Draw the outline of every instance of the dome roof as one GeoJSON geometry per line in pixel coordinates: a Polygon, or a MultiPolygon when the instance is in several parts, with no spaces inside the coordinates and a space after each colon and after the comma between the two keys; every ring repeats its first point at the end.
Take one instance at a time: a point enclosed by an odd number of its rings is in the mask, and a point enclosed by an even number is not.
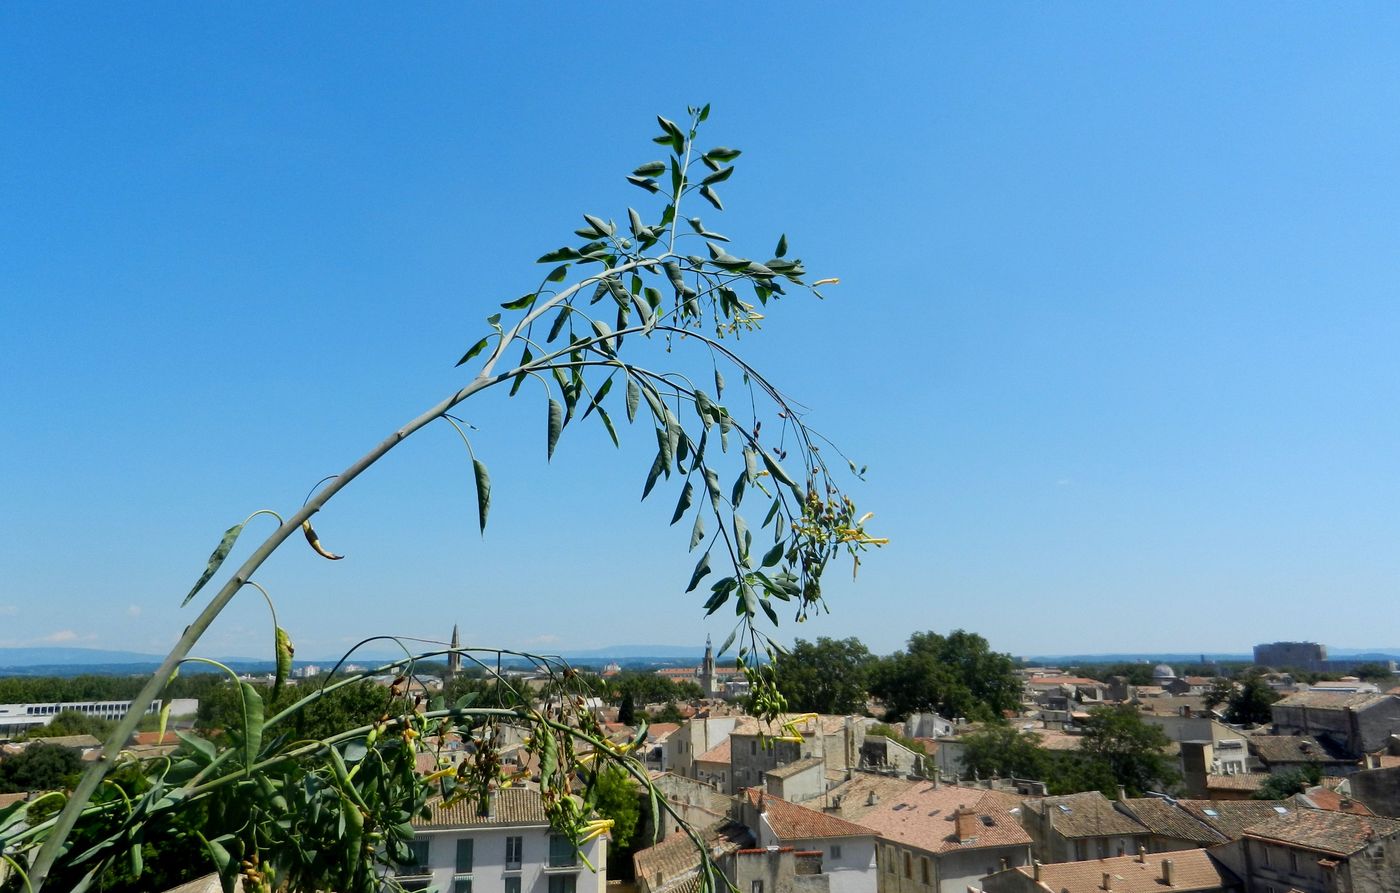
{"type": "Polygon", "coordinates": [[[1153,671],[1153,679],[1175,679],[1176,675],[1172,667],[1166,664],[1158,664],[1153,671]]]}

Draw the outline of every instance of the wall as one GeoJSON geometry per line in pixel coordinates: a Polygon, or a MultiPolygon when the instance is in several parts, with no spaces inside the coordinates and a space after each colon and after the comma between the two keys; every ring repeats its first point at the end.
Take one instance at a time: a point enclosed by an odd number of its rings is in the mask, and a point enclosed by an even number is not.
{"type": "Polygon", "coordinates": [[[822,740],[820,735],[809,737],[803,743],[777,741],[770,737],[763,741],[757,734],[733,734],[731,738],[731,765],[730,792],[734,793],[746,787],[763,787],[765,773],[770,770],[812,756],[821,756],[822,740]]]}
{"type": "Polygon", "coordinates": [[[830,876],[826,874],[797,874],[796,859],[792,848],[775,848],[771,850],[741,850],[725,858],[722,863],[726,875],[741,893],[830,893],[830,876]],[[760,882],[761,888],[755,888],[755,882],[760,882]]]}
{"type": "Polygon", "coordinates": [[[787,841],[797,852],[821,851],[822,873],[828,876],[830,893],[876,893],[875,836],[865,837],[795,841],[787,841]],[[839,848],[839,856],[834,855],[834,848],[839,848]]]}
{"type": "Polygon", "coordinates": [[[419,829],[416,838],[429,840],[428,866],[432,869],[432,882],[435,889],[451,893],[455,874],[457,840],[466,837],[473,839],[472,893],[504,893],[506,876],[521,877],[521,893],[548,893],[550,875],[576,875],[576,893],[606,893],[607,836],[603,835],[583,845],[582,853],[597,871],[591,873],[581,858],[572,869],[551,869],[546,867],[549,851],[549,832],[547,827],[488,826],[462,829],[419,829]],[[522,836],[522,861],[520,870],[507,870],[505,860],[507,836],[522,836]]]}
{"type": "Polygon", "coordinates": [[[806,767],[798,771],[780,777],[771,771],[765,775],[764,784],[768,793],[793,803],[802,803],[820,798],[827,791],[825,766],[822,761],[813,759],[806,767]]]}
{"type": "Polygon", "coordinates": [[[663,746],[663,762],[672,771],[684,776],[695,777],[694,762],[695,758],[717,745],[731,733],[737,722],[737,717],[727,716],[688,720],[669,736],[663,746]]]}

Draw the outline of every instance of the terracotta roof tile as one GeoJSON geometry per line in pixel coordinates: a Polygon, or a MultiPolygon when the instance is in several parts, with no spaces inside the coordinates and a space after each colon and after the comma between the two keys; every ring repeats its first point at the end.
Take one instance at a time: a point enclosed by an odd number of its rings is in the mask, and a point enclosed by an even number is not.
{"type": "Polygon", "coordinates": [[[1355,762],[1341,758],[1332,753],[1327,746],[1311,736],[1275,735],[1255,735],[1248,740],[1250,750],[1265,763],[1310,763],[1333,762],[1355,762]]]}
{"type": "Polygon", "coordinates": [[[773,776],[780,779],[785,779],[817,766],[824,766],[824,760],[820,757],[810,757],[767,771],[765,776],[773,776]]]}
{"type": "Polygon", "coordinates": [[[874,831],[834,815],[805,807],[768,794],[757,788],[747,788],[744,793],[751,803],[755,804],[779,839],[785,841],[873,836],[874,831]]]}
{"type": "Polygon", "coordinates": [[[1292,846],[1347,857],[1363,849],[1374,839],[1388,839],[1400,835],[1400,820],[1313,809],[1296,809],[1289,812],[1250,826],[1245,831],[1245,835],[1251,838],[1278,842],[1292,846]]]}
{"type": "Polygon", "coordinates": [[[1391,699],[1396,696],[1380,693],[1349,693],[1311,690],[1291,694],[1276,702],[1274,706],[1283,707],[1307,707],[1311,709],[1334,710],[1362,710],[1391,699]]]}
{"type": "Polygon", "coordinates": [[[1246,827],[1278,815],[1276,808],[1292,811],[1296,808],[1290,801],[1268,800],[1184,800],[1177,800],[1179,806],[1230,840],[1242,837],[1246,827]]]}
{"type": "Polygon", "coordinates": [[[828,790],[823,800],[823,805],[831,808],[834,813],[848,820],[858,822],[863,815],[877,808],[887,800],[928,783],[896,777],[865,772],[855,772],[851,778],[828,790]]]}
{"type": "Polygon", "coordinates": [[[1260,790],[1269,778],[1270,773],[1242,773],[1231,775],[1207,775],[1206,780],[1206,791],[1233,791],[1254,792],[1260,790]]]}
{"type": "Polygon", "coordinates": [[[1047,815],[1054,830],[1065,838],[1098,837],[1108,835],[1120,835],[1145,834],[1149,831],[1143,824],[1115,809],[1112,802],[1099,791],[1090,791],[1076,794],[1026,801],[1025,806],[1033,812],[1047,815]]]}
{"type": "Polygon", "coordinates": [[[695,762],[718,763],[726,765],[731,765],[731,739],[726,737],[722,742],[695,758],[695,762]]]}
{"type": "MultiPolygon", "coordinates": [[[[1113,893],[1157,893],[1164,889],[1162,878],[1162,862],[1169,860],[1173,863],[1173,882],[1170,888],[1173,892],[1212,890],[1240,886],[1240,880],[1205,850],[1195,849],[1145,855],[1142,862],[1137,856],[1125,856],[1087,861],[1047,864],[1041,866],[1040,888],[1069,893],[1101,893],[1104,873],[1111,874],[1113,893]]],[[[1027,866],[1011,869],[1028,877],[1032,876],[1033,868],[1027,866]]]]}
{"type": "Polygon", "coordinates": [[[1365,804],[1350,798],[1343,798],[1341,794],[1336,791],[1321,786],[1317,786],[1297,795],[1294,799],[1299,799],[1302,804],[1313,808],[1351,813],[1357,815],[1375,815],[1365,804]]]}
{"type": "Polygon", "coordinates": [[[888,839],[935,854],[980,847],[998,847],[1028,844],[1032,841],[1011,810],[1020,808],[1018,797],[990,790],[917,782],[899,794],[887,798],[861,816],[860,823],[888,839]],[[956,834],[955,813],[961,806],[973,810],[977,817],[977,836],[961,842],[956,834]]]}
{"type": "Polygon", "coordinates": [[[523,788],[508,788],[495,792],[492,796],[491,809],[489,815],[480,815],[475,800],[463,800],[444,806],[441,798],[434,798],[427,803],[432,815],[431,819],[412,818],[412,826],[420,828],[432,828],[501,825],[546,825],[550,822],[539,790],[523,788]]]}
{"type": "Polygon", "coordinates": [[[1201,821],[1183,808],[1175,801],[1157,797],[1131,798],[1119,801],[1118,808],[1126,812],[1142,824],[1154,835],[1189,841],[1202,846],[1209,846],[1225,842],[1226,837],[1201,821]]]}
{"type": "MultiPolygon", "coordinates": [[[[690,875],[697,877],[701,861],[701,855],[693,840],[681,830],[652,846],[638,850],[633,855],[634,870],[638,877],[647,877],[650,882],[666,885],[690,875]]],[[[737,823],[723,822],[697,831],[706,843],[713,859],[734,852],[752,842],[750,833],[737,823]]]]}

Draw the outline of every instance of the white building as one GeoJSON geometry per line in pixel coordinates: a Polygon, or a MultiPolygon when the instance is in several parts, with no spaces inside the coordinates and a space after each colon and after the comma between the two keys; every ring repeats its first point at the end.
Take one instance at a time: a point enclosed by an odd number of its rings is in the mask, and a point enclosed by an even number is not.
{"type": "Polygon", "coordinates": [[[442,893],[606,893],[607,835],[598,836],[577,850],[566,836],[552,834],[540,791],[521,788],[510,788],[493,793],[484,816],[475,802],[463,801],[444,808],[439,800],[431,803],[432,819],[414,818],[415,839],[412,843],[416,864],[402,867],[396,876],[407,890],[433,890],[442,893]]]}
{"type": "MultiPolygon", "coordinates": [[[[14,737],[33,728],[50,724],[57,715],[70,710],[92,717],[114,721],[120,720],[131,707],[132,700],[103,700],[99,701],[35,703],[17,704],[0,704],[0,738],[14,737]]],[[[198,709],[198,699],[173,699],[171,716],[193,715],[198,709]]],[[[159,714],[161,707],[161,700],[153,700],[145,712],[149,715],[159,714]]]]}

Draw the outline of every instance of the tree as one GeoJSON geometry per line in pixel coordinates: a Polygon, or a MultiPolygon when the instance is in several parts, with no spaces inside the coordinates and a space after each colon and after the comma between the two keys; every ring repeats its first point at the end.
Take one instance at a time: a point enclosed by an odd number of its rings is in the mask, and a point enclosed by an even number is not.
{"type": "Polygon", "coordinates": [[[635,723],[636,716],[635,701],[630,691],[624,693],[619,707],[618,718],[618,722],[629,726],[635,723]]]}
{"type": "Polygon", "coordinates": [[[49,724],[31,729],[26,733],[26,738],[31,739],[86,735],[102,738],[109,734],[114,725],[112,721],[88,715],[78,710],[64,710],[59,712],[49,724]]]}
{"type": "Polygon", "coordinates": [[[962,737],[963,750],[961,758],[966,774],[986,778],[993,776],[1044,779],[1048,766],[1047,753],[1040,747],[1041,737],[1033,732],[1024,732],[1007,723],[994,723],[981,730],[962,737]]]}
{"type": "Polygon", "coordinates": [[[684,722],[686,718],[680,711],[677,705],[674,701],[668,701],[662,708],[651,715],[649,721],[655,723],[679,723],[684,722]]]}
{"type": "Polygon", "coordinates": [[[60,790],[69,785],[82,769],[82,762],[77,751],[59,745],[35,742],[16,754],[0,759],[0,793],[38,792],[60,790]]]}
{"type": "Polygon", "coordinates": [[[794,711],[830,714],[864,714],[867,696],[866,687],[867,676],[873,657],[861,641],[853,637],[842,640],[820,637],[815,643],[799,638],[788,654],[782,656],[777,663],[777,683],[794,711]]]}
{"type": "Polygon", "coordinates": [[[1270,800],[1280,800],[1289,798],[1296,794],[1306,792],[1308,788],[1321,782],[1321,769],[1315,764],[1271,774],[1253,795],[1253,799],[1270,800]]]}
{"type": "MultiPolygon", "coordinates": [[[[658,448],[644,475],[643,499],[668,484],[677,491],[672,523],[687,519],[689,548],[699,553],[686,592],[708,582],[703,611],[734,610],[736,655],[750,689],[749,710],[771,724],[786,708],[772,661],[779,653],[768,632],[783,610],[799,621],[825,607],[820,579],[834,558],[860,556],[885,540],[872,536],[840,482],[846,465],[858,478],[864,469],[816,436],[798,405],[737,350],[790,288],[818,289],[837,280],[809,281],[783,235],[766,262],[730,253],[740,250],[693,212],[695,199],[723,210],[718,192],[733,174],[739,150],[696,144],[709,106],[693,109],[685,126],[658,117],[665,160],[644,161],[626,179],[661,202],[659,209],[627,209],[625,228],[604,217],[586,214],[574,240],[539,257],[545,269],[523,296],[504,302],[456,363],[476,369],[446,397],[396,428],[340,473],[319,481],[309,498],[285,515],[261,508],[226,530],[182,604],[190,604],[216,576],[224,579],[140,692],[58,814],[35,824],[24,810],[0,810],[0,847],[16,857],[14,878],[33,891],[71,888],[138,852],[134,835],[193,835],[228,889],[240,874],[252,887],[372,893],[394,865],[408,862],[413,816],[424,812],[429,796],[479,802],[507,780],[493,744],[512,727],[539,763],[541,792],[556,831],[580,842],[600,829],[571,796],[580,777],[587,789],[608,764],[621,765],[638,784],[651,785],[642,763],[605,747],[586,699],[594,692],[573,670],[552,657],[531,657],[532,672],[549,676],[548,695],[539,703],[497,678],[504,706],[484,705],[482,692],[425,701],[320,739],[297,738],[293,718],[357,679],[336,679],[275,710],[292,663],[293,644],[257,574],[270,555],[296,534],[322,559],[337,560],[310,522],[338,493],[412,436],[431,425],[460,436],[471,464],[479,526],[484,534],[494,492],[485,461],[489,434],[469,432],[454,410],[485,390],[538,393],[547,423],[545,453],[551,457],[568,425],[596,418],[596,434],[620,441],[611,409],[650,431],[658,448]],[[163,693],[211,623],[246,586],[267,601],[278,677],[269,693],[240,680],[234,721],[219,742],[184,734],[178,758],[143,767],[153,785],[134,800],[103,780],[130,762],[118,757],[149,703],[163,693]],[[462,765],[421,776],[414,771],[427,743],[461,734],[476,744],[462,765]],[[268,517],[277,527],[229,574],[222,569],[246,529],[268,517]],[[725,372],[740,385],[725,397],[725,372]],[[661,359],[668,368],[645,366],[648,357],[661,359]]],[[[411,675],[415,660],[442,660],[441,649],[387,663],[366,673],[411,675]]],[[[462,648],[484,666],[501,652],[462,648]]]]}
{"type": "Polygon", "coordinates": [[[1352,673],[1360,679],[1380,683],[1393,684],[1396,680],[1396,675],[1388,664],[1377,661],[1370,661],[1356,666],[1352,673]]]}
{"type": "MultiPolygon", "coordinates": [[[[1160,728],[1144,721],[1136,709],[1129,704],[1091,708],[1088,719],[1084,721],[1084,731],[1079,750],[1082,759],[1092,764],[1098,763],[1106,772],[1100,779],[1111,776],[1116,785],[1122,785],[1131,796],[1141,796],[1150,790],[1159,790],[1174,783],[1178,777],[1166,752],[1171,741],[1160,728]]],[[[1114,793],[1111,788],[1106,794],[1114,793]]]]}
{"type": "Polygon", "coordinates": [[[1210,687],[1203,698],[1205,706],[1208,710],[1213,710],[1221,704],[1227,704],[1234,695],[1236,688],[1235,683],[1226,678],[1221,677],[1213,679],[1210,687]]]}
{"type": "Polygon", "coordinates": [[[948,718],[963,717],[974,720],[994,720],[1019,706],[1021,687],[1014,671],[1015,664],[1009,655],[993,652],[982,636],[957,629],[947,636],[932,632],[916,633],[911,637],[905,650],[876,662],[870,670],[870,692],[885,702],[888,718],[904,717],[916,712],[934,711],[948,718]]]}
{"type": "Polygon", "coordinates": [[[595,807],[600,815],[613,821],[610,833],[613,845],[622,852],[630,848],[640,815],[639,793],[632,779],[626,771],[616,766],[610,766],[598,774],[596,783],[597,791],[595,807]]]}
{"type": "Polygon", "coordinates": [[[1226,720],[1232,723],[1257,725],[1270,722],[1272,718],[1270,706],[1279,699],[1279,695],[1268,686],[1260,673],[1248,675],[1229,698],[1227,703],[1226,720]]]}

